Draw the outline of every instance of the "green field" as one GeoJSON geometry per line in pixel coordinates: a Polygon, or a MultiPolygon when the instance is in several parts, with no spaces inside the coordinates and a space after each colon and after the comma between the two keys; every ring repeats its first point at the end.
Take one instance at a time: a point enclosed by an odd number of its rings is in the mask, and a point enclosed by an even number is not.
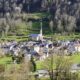
{"type": "Polygon", "coordinates": [[[12,59],[11,57],[2,57],[4,58],[0,58],[0,65],[1,65],[5,66],[5,70],[11,69],[11,68],[15,66],[17,70],[20,66],[20,64],[13,64],[12,59]]]}
{"type": "MultiPolygon", "coordinates": [[[[65,56],[66,58],[70,58],[72,61],[73,64],[76,64],[77,63],[77,64],[80,64],[80,54],[78,55],[77,54],[72,56],[65,56]]],[[[38,61],[36,63],[37,64],[37,69],[45,69],[45,66],[44,66],[46,63],[44,61],[38,61]]],[[[56,68],[56,65],[55,62],[53,63],[53,68],[55,69],[56,68]]],[[[54,59],[56,61],[56,57],[54,57],[54,59]]],[[[48,64],[48,63],[47,63],[48,64]]]]}
{"type": "MultiPolygon", "coordinates": [[[[10,57],[2,57],[4,58],[0,58],[0,64],[2,64],[8,67],[10,67],[12,64],[12,58],[10,57]]],[[[74,64],[77,63],[79,64],[80,62],[80,53],[79,55],[67,56],[67,58],[71,58],[74,64]]],[[[44,61],[37,61],[36,63],[37,69],[45,69],[44,65],[44,61]]],[[[55,64],[53,65],[54,67],[55,69],[55,64]]],[[[55,60],[56,60],[56,59],[55,58],[55,60]]],[[[18,63],[18,65],[19,65],[19,64],[18,63]]]]}
{"type": "Polygon", "coordinates": [[[13,61],[12,60],[11,57],[2,57],[4,58],[0,58],[0,64],[6,64],[4,65],[9,64],[13,61]]]}

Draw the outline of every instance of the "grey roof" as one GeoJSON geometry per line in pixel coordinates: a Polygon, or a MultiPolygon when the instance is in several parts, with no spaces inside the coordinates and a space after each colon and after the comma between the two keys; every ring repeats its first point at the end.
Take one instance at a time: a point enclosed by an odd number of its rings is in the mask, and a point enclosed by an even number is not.
{"type": "Polygon", "coordinates": [[[73,64],[71,68],[73,70],[80,70],[80,66],[77,66],[80,64],[73,64]]]}
{"type": "Polygon", "coordinates": [[[31,34],[28,36],[34,37],[38,37],[40,35],[38,34],[31,34]]]}
{"type": "Polygon", "coordinates": [[[42,74],[48,73],[48,71],[46,70],[37,70],[37,73],[42,74]]]}

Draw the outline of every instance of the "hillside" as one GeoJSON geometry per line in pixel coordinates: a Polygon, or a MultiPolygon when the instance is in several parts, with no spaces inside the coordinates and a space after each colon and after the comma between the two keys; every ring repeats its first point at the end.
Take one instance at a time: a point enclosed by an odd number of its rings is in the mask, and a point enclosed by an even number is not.
{"type": "Polygon", "coordinates": [[[43,27],[43,31],[44,35],[48,35],[54,33],[73,33],[78,32],[79,34],[80,30],[80,1],[78,0],[0,0],[0,36],[3,37],[8,36],[21,35],[25,36],[31,33],[39,33],[39,32],[41,21],[42,20],[43,27]]]}

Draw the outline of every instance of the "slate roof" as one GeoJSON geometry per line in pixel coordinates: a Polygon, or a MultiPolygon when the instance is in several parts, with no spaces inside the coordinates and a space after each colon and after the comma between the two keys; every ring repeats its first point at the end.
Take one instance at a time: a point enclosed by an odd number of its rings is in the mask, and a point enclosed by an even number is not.
{"type": "Polygon", "coordinates": [[[31,34],[28,36],[35,37],[39,36],[39,34],[31,34]]]}
{"type": "Polygon", "coordinates": [[[80,64],[73,64],[71,68],[73,70],[80,70],[80,64]]]}

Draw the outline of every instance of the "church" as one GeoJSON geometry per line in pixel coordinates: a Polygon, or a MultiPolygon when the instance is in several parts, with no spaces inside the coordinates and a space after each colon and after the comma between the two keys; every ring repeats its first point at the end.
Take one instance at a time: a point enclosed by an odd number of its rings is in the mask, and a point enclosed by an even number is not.
{"type": "Polygon", "coordinates": [[[36,41],[40,41],[41,40],[42,42],[43,38],[42,26],[41,25],[40,33],[38,34],[30,34],[29,37],[30,39],[36,41]]]}

